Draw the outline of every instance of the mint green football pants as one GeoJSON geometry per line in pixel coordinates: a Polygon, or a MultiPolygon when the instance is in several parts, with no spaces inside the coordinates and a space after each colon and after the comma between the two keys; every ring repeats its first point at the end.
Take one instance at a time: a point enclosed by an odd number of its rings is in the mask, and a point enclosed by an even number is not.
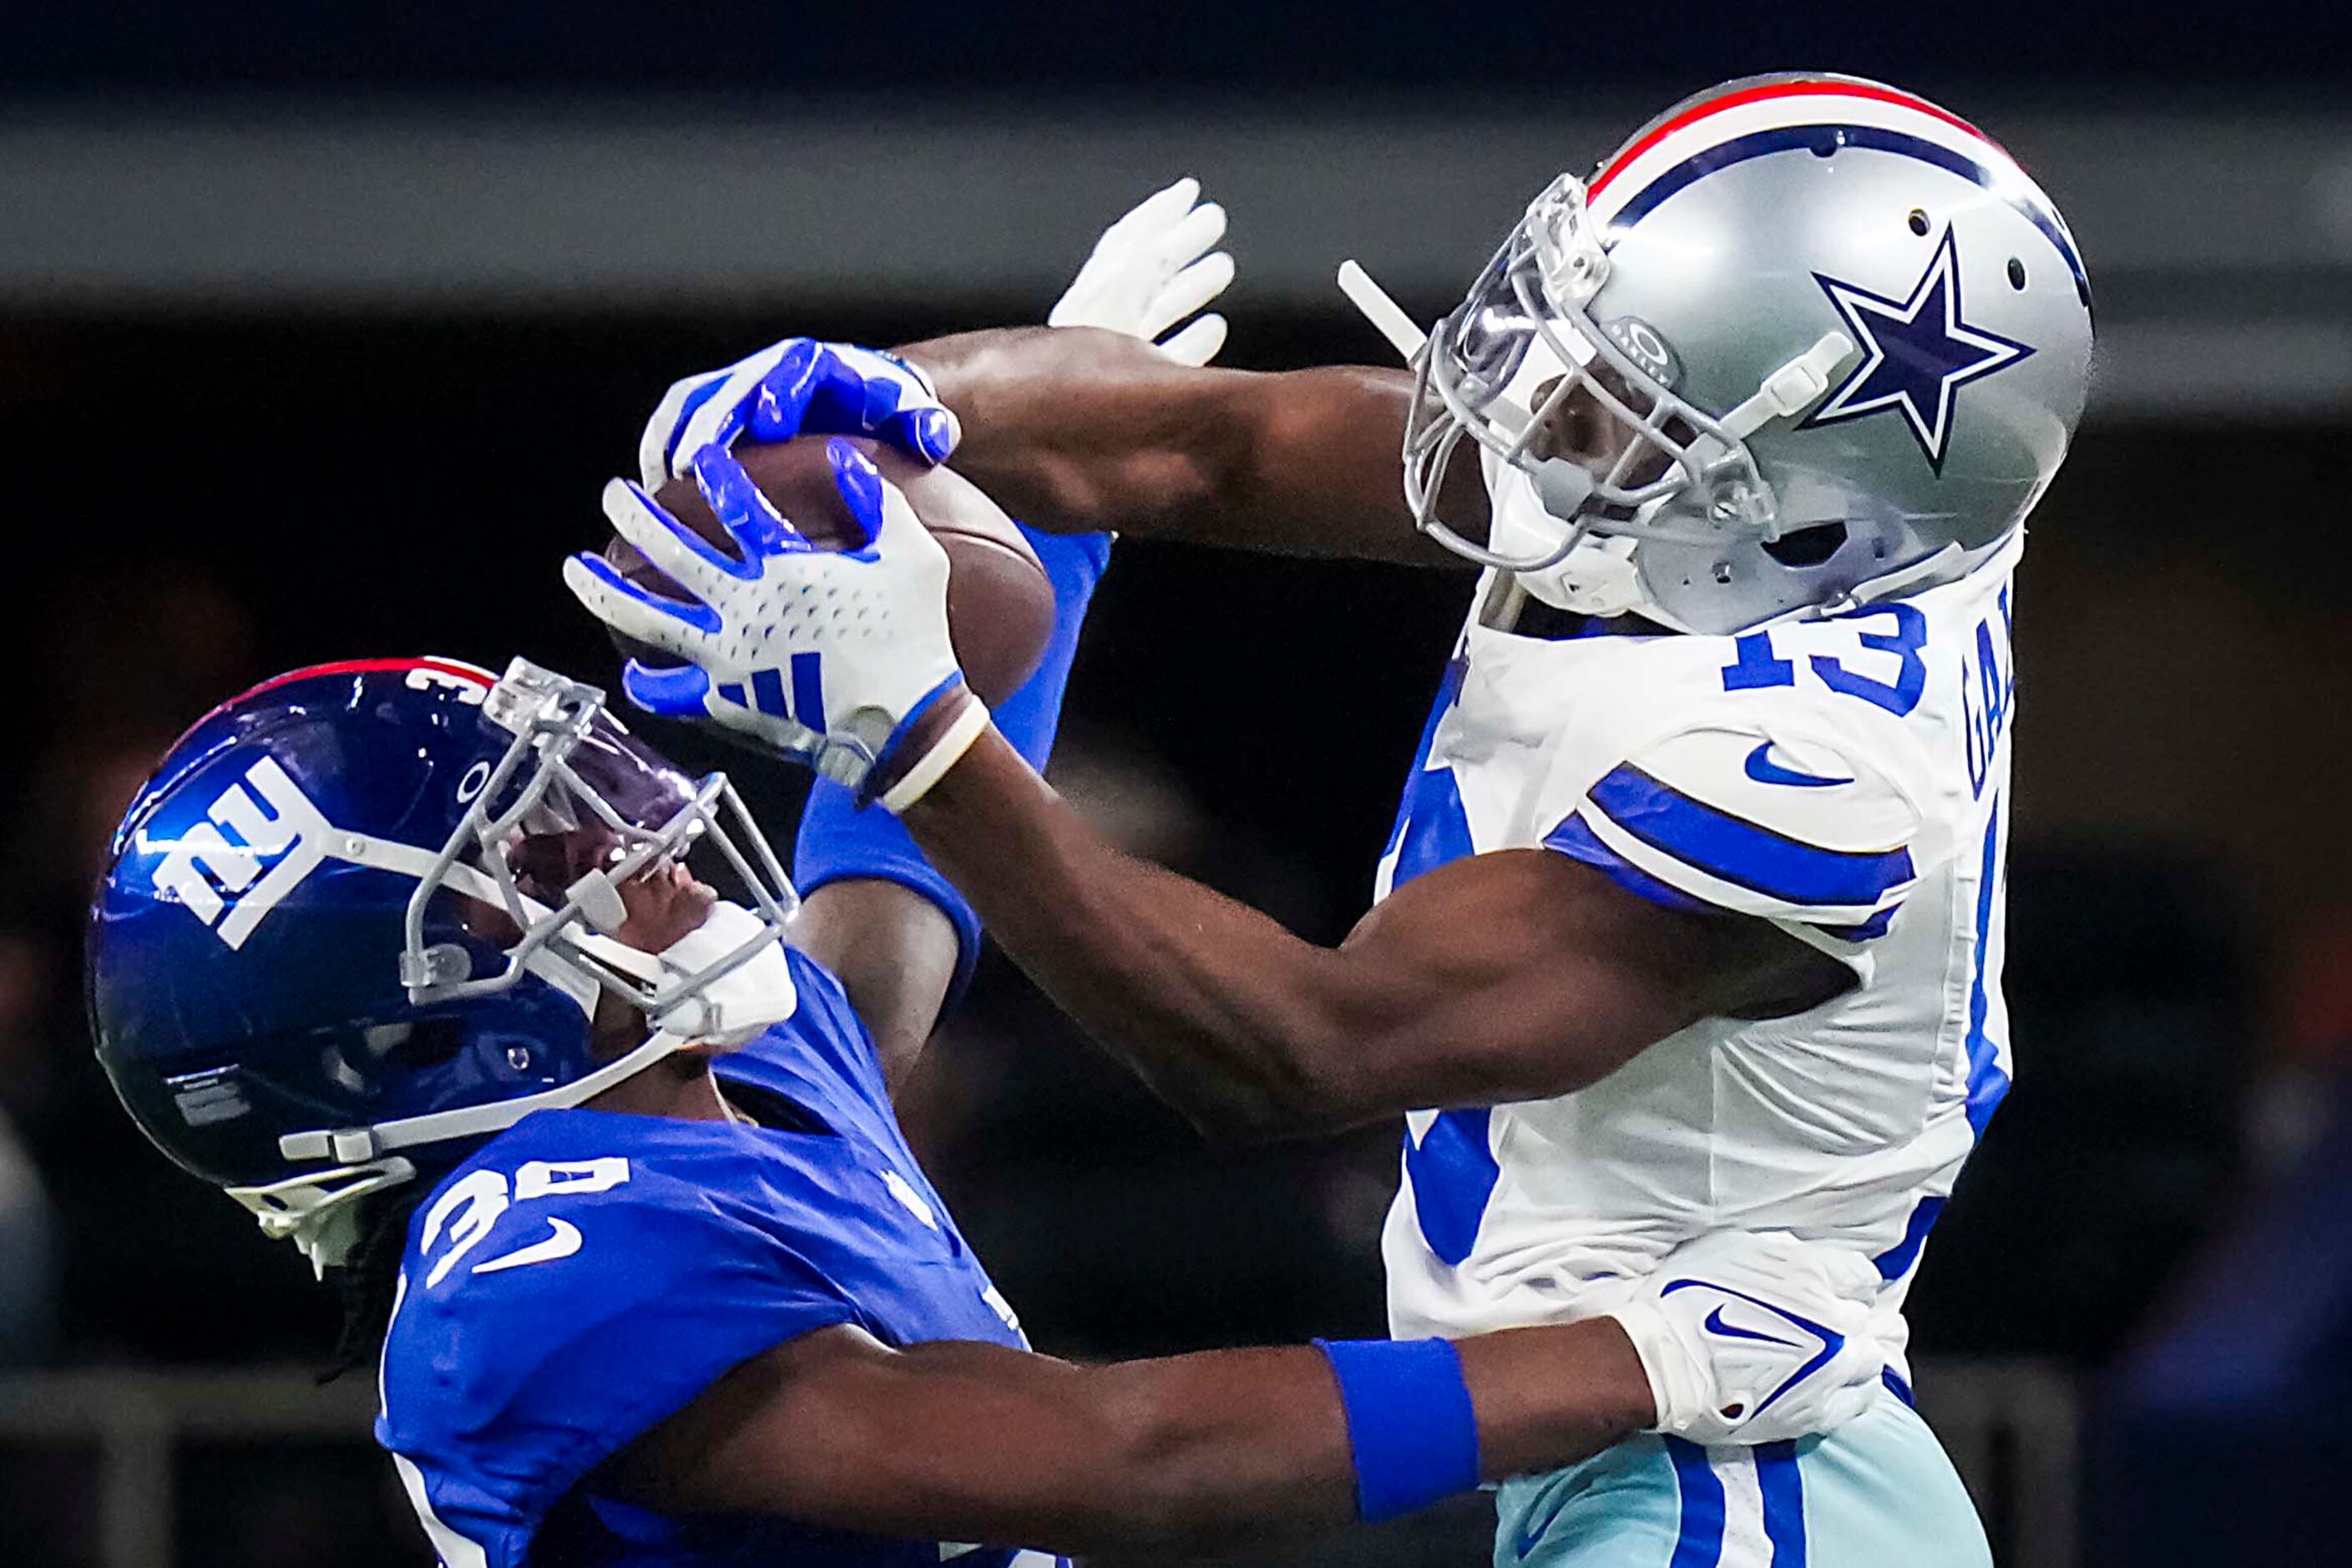
{"type": "Polygon", "coordinates": [[[1957,1473],[1925,1421],[1889,1394],[1863,1415],[1828,1436],[1757,1447],[1703,1447],[1678,1438],[1643,1435],[1565,1470],[1508,1481],[1498,1489],[1496,1568],[1991,1568],[1985,1531],[1957,1473]]]}

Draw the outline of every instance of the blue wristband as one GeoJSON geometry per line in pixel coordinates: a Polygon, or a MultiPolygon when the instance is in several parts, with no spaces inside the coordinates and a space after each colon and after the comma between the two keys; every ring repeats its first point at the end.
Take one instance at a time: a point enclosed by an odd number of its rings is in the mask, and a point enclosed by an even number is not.
{"type": "Polygon", "coordinates": [[[792,870],[793,883],[803,899],[832,881],[872,879],[898,883],[929,900],[948,916],[959,937],[959,957],[949,996],[959,995],[969,979],[980,948],[981,923],[970,903],[926,858],[898,818],[883,809],[860,809],[850,788],[821,777],[813,783],[800,822],[792,870]]]}
{"type": "Polygon", "coordinates": [[[1443,1338],[1409,1341],[1315,1341],[1339,1381],[1355,1465],[1360,1518],[1370,1524],[1407,1513],[1480,1483],[1479,1437],[1475,1412],[1454,1343],[1443,1338]]]}
{"type": "Polygon", "coordinates": [[[1056,735],[1061,709],[1083,622],[1096,586],[1107,566],[1111,542],[1108,534],[1052,535],[1021,525],[1021,530],[1045,568],[1055,596],[1055,624],[1036,670],[991,713],[995,729],[1035,768],[1044,772],[1056,735]]]}
{"type": "MultiPolygon", "coordinates": [[[[803,897],[832,881],[866,879],[896,882],[930,900],[947,915],[959,935],[959,960],[949,1000],[958,997],[970,979],[980,948],[981,922],[969,902],[926,858],[898,819],[885,810],[859,807],[851,790],[821,777],[813,784],[801,820],[793,868],[793,882],[803,897]]],[[[1021,526],[1055,589],[1055,626],[1035,672],[992,713],[995,727],[1034,767],[1044,769],[1056,735],[1060,710],[1083,620],[1110,550],[1108,534],[1052,536],[1021,526]]]]}

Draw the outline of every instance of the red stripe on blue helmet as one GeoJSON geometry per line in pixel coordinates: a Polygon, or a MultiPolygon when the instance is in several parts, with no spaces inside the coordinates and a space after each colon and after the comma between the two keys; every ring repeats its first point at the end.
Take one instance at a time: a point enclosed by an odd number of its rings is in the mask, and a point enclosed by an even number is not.
{"type": "Polygon", "coordinates": [[[411,657],[334,661],[299,668],[268,679],[230,700],[230,703],[244,701],[289,683],[320,678],[426,669],[489,688],[497,679],[488,671],[465,662],[439,657],[411,657]]]}

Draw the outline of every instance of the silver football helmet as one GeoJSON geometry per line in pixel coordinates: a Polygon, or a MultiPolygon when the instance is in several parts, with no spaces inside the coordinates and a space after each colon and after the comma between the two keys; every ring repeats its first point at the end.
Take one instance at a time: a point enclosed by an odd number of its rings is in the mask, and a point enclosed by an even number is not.
{"type": "Polygon", "coordinates": [[[2001,148],[1956,117],[1912,95],[1854,79],[1797,74],[1732,81],[1678,105],[1633,137],[1588,183],[1565,174],[1538,196],[1469,292],[1415,356],[1420,388],[1405,439],[1405,490],[1419,527],[1461,555],[1517,575],[1531,595],[1565,609],[1602,616],[1635,610],[1680,631],[1729,633],[1791,614],[1829,614],[1958,578],[2012,533],[2059,468],[2083,406],[2092,350],[2091,298],[2077,248],[2051,201],[2001,148]],[[1441,513],[1448,470],[1466,451],[1478,460],[1491,506],[1487,528],[1454,528],[1441,513]]]}

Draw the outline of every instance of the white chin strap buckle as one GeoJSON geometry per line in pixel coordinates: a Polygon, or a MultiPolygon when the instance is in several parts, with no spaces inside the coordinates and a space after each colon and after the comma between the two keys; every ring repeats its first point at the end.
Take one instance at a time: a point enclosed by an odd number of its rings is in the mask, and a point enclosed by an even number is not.
{"type": "Polygon", "coordinates": [[[1742,441],[1775,418],[1793,417],[1810,408],[1829,391],[1831,374],[1856,351],[1849,336],[1835,330],[1823,335],[1815,344],[1767,376],[1757,393],[1724,416],[1718,423],[1733,439],[1742,441]]]}

